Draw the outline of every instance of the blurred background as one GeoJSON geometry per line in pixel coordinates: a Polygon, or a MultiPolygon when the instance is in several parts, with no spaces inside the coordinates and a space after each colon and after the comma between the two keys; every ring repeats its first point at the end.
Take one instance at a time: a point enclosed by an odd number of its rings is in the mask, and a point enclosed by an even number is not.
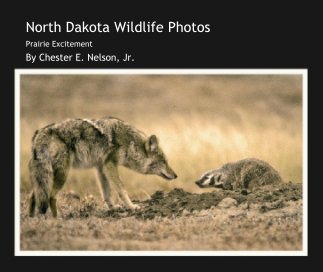
{"type": "MultiPolygon", "coordinates": [[[[105,116],[113,116],[124,120],[149,135],[156,134],[171,166],[178,175],[178,180],[168,181],[156,176],[145,176],[124,168],[120,166],[120,175],[132,199],[144,199],[157,190],[171,190],[176,187],[181,187],[185,190],[198,193],[205,192],[193,183],[205,171],[219,167],[225,163],[249,157],[255,157],[266,161],[279,171],[285,181],[302,182],[302,75],[117,75],[21,75],[21,192],[28,192],[32,189],[29,178],[28,163],[31,153],[31,139],[35,130],[54,122],[59,122],[68,118],[99,118],[105,116]]],[[[89,193],[97,196],[99,192],[93,168],[81,170],[71,170],[63,190],[73,190],[82,195],[89,193]]]]}

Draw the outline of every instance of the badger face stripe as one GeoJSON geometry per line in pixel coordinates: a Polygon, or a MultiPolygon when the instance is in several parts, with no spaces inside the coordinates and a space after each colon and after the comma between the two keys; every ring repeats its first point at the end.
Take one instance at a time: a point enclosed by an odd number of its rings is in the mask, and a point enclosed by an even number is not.
{"type": "Polygon", "coordinates": [[[220,188],[222,187],[224,182],[223,183],[222,174],[217,174],[219,175],[215,175],[213,178],[213,186],[216,187],[220,188]]]}
{"type": "Polygon", "coordinates": [[[209,185],[212,186],[216,185],[215,184],[215,179],[213,175],[210,179],[209,185]]]}
{"type": "Polygon", "coordinates": [[[201,181],[201,185],[206,186],[211,186],[211,181],[213,176],[209,174],[202,176],[201,181]]]}

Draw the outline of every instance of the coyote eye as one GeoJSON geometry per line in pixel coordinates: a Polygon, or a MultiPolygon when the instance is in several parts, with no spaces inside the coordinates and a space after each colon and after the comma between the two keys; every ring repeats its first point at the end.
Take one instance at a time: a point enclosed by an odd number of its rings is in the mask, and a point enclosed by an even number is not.
{"type": "Polygon", "coordinates": [[[153,162],[149,164],[149,167],[152,168],[156,168],[157,167],[157,163],[155,162],[153,162]]]}

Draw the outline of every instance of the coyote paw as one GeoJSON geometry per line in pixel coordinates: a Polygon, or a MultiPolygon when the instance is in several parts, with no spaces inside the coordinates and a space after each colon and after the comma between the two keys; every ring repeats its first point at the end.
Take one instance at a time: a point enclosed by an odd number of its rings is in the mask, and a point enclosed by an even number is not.
{"type": "Polygon", "coordinates": [[[122,209],[122,205],[118,204],[114,204],[112,208],[113,209],[122,209]]]}
{"type": "Polygon", "coordinates": [[[108,211],[109,210],[115,209],[113,208],[116,206],[111,203],[109,203],[105,201],[103,205],[104,209],[108,211]]]}
{"type": "Polygon", "coordinates": [[[136,204],[131,204],[133,205],[129,205],[129,208],[132,210],[139,210],[140,208],[140,206],[136,204]]]}

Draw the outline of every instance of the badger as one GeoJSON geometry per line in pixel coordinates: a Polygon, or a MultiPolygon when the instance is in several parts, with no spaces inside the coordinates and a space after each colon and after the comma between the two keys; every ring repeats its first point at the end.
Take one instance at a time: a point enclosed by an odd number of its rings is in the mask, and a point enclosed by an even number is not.
{"type": "Polygon", "coordinates": [[[252,190],[257,187],[272,184],[277,184],[282,182],[282,179],[279,173],[268,163],[259,159],[253,158],[247,158],[234,162],[226,163],[221,167],[217,169],[208,171],[202,175],[199,180],[195,181],[196,185],[202,188],[211,188],[209,187],[221,188],[227,190],[252,190]]]}

